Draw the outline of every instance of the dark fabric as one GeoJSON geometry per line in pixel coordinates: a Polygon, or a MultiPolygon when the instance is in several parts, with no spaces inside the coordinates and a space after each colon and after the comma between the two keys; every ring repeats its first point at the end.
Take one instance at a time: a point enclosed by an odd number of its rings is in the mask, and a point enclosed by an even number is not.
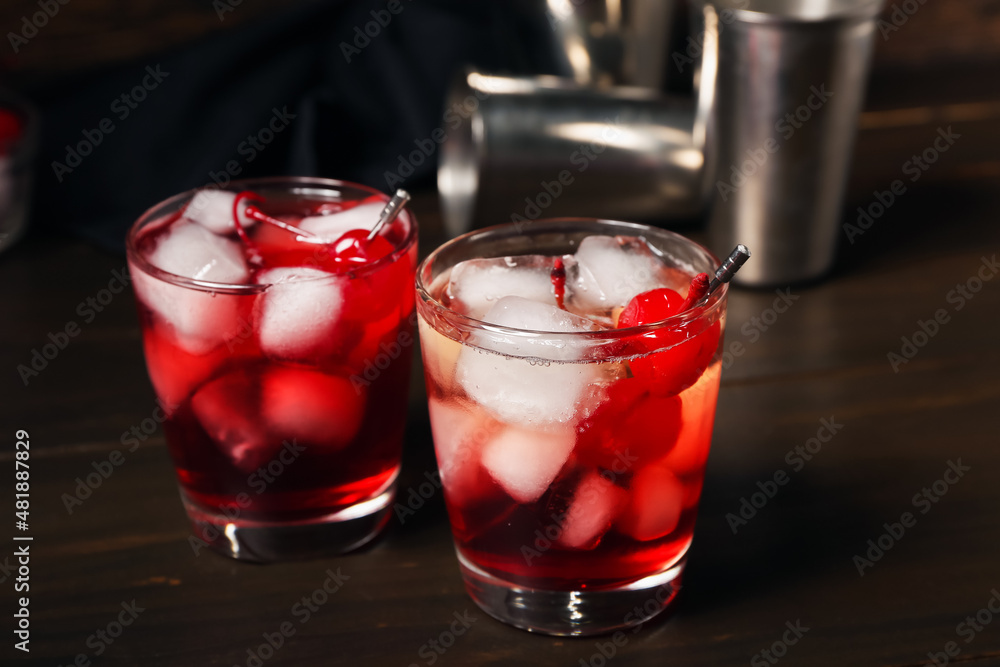
{"type": "MultiPolygon", "coordinates": [[[[385,173],[397,174],[400,154],[406,155],[440,126],[445,92],[452,78],[465,66],[496,73],[555,73],[547,24],[514,9],[513,3],[458,0],[400,0],[402,9],[382,27],[371,13],[387,9],[382,2],[334,1],[303,6],[233,29],[225,30],[176,51],[77,77],[56,87],[29,92],[40,108],[42,123],[33,222],[38,228],[68,230],[120,251],[128,225],[145,209],[176,192],[228,179],[227,163],[238,178],[284,174],[313,175],[352,180],[390,191],[385,173]],[[66,147],[86,149],[92,150],[77,161],[66,147]],[[367,44],[362,34],[366,26],[374,35],[367,44]],[[262,141],[274,128],[273,139],[265,145],[262,141]],[[257,135],[256,146],[247,139],[257,135]]],[[[431,184],[439,151],[435,151],[406,181],[407,188],[431,184]]]]}

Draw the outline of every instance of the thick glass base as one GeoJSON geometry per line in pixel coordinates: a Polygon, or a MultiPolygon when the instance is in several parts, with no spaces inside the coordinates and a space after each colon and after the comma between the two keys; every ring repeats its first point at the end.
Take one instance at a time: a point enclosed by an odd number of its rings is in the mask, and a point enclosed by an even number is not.
{"type": "Polygon", "coordinates": [[[283,522],[254,521],[238,518],[234,519],[209,511],[194,502],[181,489],[181,496],[194,532],[194,541],[226,556],[252,562],[268,562],[305,559],[347,552],[360,547],[375,538],[389,520],[396,486],[395,477],[391,484],[377,496],[341,511],[305,521],[283,522]]]}
{"type": "Polygon", "coordinates": [[[602,634],[637,625],[649,620],[664,610],[677,594],[685,562],[683,558],[664,571],[622,587],[592,591],[572,591],[533,589],[507,582],[478,568],[459,553],[458,557],[467,591],[480,608],[496,619],[527,631],[559,636],[582,636],[602,634]]]}

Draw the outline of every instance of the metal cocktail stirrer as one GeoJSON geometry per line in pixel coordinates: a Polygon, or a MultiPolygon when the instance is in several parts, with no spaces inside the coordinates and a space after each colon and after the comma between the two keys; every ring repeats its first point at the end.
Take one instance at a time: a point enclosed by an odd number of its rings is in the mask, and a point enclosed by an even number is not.
{"type": "Polygon", "coordinates": [[[371,241],[380,232],[381,228],[390,223],[398,216],[404,206],[411,198],[409,193],[402,189],[398,189],[380,214],[379,220],[367,237],[367,241],[371,241]]]}
{"type": "Polygon", "coordinates": [[[717,270],[710,282],[706,292],[699,304],[705,303],[711,294],[718,289],[721,285],[730,281],[733,276],[751,255],[750,251],[744,244],[738,244],[735,248],[717,270]]]}

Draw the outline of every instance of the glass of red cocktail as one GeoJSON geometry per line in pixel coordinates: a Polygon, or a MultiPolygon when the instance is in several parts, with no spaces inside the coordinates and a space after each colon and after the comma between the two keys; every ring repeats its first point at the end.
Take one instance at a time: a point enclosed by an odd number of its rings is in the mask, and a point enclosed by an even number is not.
{"type": "Polygon", "coordinates": [[[706,296],[707,276],[720,265],[706,249],[672,232],[630,223],[565,218],[497,226],[460,236],[434,251],[417,269],[417,311],[435,448],[460,567],[470,596],[489,614],[521,628],[559,635],[594,634],[641,623],[663,610],[675,595],[691,541],[710,443],[721,369],[720,351],[725,318],[726,286],[706,296]]]}
{"type": "Polygon", "coordinates": [[[263,561],[348,550],[371,540],[388,519],[400,463],[414,320],[411,285],[416,264],[416,221],[407,210],[369,239],[388,197],[361,185],[325,179],[288,177],[233,182],[226,188],[184,192],[153,207],[134,224],[127,238],[128,260],[138,304],[148,372],[165,417],[164,430],[177,473],[182,499],[194,528],[193,549],[208,546],[236,558],[263,561]]]}

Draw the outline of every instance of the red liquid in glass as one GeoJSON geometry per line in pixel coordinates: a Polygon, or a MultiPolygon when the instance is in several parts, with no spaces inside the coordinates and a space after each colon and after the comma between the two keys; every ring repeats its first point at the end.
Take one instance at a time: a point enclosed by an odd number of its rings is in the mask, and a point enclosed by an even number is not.
{"type": "MultiPolygon", "coordinates": [[[[482,459],[486,447],[520,427],[504,423],[468,395],[456,379],[457,360],[469,345],[445,336],[422,317],[419,321],[433,431],[445,495],[457,549],[468,563],[509,583],[547,590],[595,590],[612,588],[663,572],[682,558],[690,544],[708,455],[721,370],[718,354],[722,322],[699,322],[683,344],[651,353],[641,337],[617,341],[617,346],[591,355],[601,370],[587,414],[579,416],[569,435],[534,434],[539,448],[550,446],[550,438],[571,438],[571,452],[545,491],[538,498],[517,500],[492,474],[482,459]]],[[[446,279],[438,279],[434,295],[447,304],[443,291],[446,279]]]]}
{"type": "MultiPolygon", "coordinates": [[[[307,351],[279,359],[261,348],[259,333],[260,314],[266,290],[237,293],[216,292],[212,298],[238,315],[230,336],[210,348],[192,350],[172,323],[137,296],[147,363],[152,383],[168,415],[164,427],[181,486],[188,499],[210,512],[238,513],[239,519],[264,522],[306,520],[330,515],[380,494],[396,476],[400,459],[411,351],[401,333],[412,331],[412,277],[416,260],[416,244],[377,265],[344,268],[327,246],[303,243],[288,232],[260,223],[247,231],[262,261],[251,269],[251,278],[275,267],[311,267],[337,274],[344,293],[341,313],[307,351]]],[[[349,209],[355,202],[333,203],[275,199],[260,207],[292,225],[305,215],[315,215],[317,207],[349,209]]],[[[138,252],[148,255],[175,221],[167,219],[147,226],[136,242],[138,252]]],[[[400,248],[407,232],[399,220],[384,233],[386,242],[400,248]]],[[[132,265],[133,276],[142,270],[132,265]]]]}

